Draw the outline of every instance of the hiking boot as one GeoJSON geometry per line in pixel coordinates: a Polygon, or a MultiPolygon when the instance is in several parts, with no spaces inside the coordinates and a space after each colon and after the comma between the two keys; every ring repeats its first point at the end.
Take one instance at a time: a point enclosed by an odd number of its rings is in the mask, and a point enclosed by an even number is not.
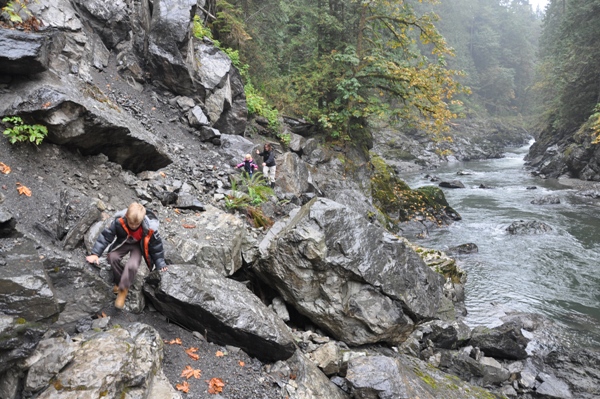
{"type": "Polygon", "coordinates": [[[124,289],[124,290],[119,289],[117,297],[115,301],[115,307],[118,309],[123,309],[125,302],[126,297],[128,293],[128,289],[124,289]]]}
{"type": "Polygon", "coordinates": [[[118,294],[119,289],[118,286],[119,285],[114,285],[113,288],[113,294],[118,294]]]}

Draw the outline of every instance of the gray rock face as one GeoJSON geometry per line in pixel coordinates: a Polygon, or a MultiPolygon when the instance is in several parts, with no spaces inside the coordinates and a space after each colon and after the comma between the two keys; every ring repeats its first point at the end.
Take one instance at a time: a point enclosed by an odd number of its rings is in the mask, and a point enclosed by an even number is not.
{"type": "Polygon", "coordinates": [[[294,355],[285,362],[277,362],[273,367],[271,373],[281,387],[282,385],[282,397],[296,398],[301,399],[348,399],[348,395],[335,385],[319,370],[315,364],[308,359],[300,351],[296,351],[294,355]]]}
{"type": "Polygon", "coordinates": [[[435,316],[443,295],[443,277],[429,269],[417,254],[403,242],[388,234],[382,229],[371,224],[360,215],[333,201],[326,199],[313,199],[288,220],[276,223],[260,244],[261,258],[257,263],[256,269],[262,279],[279,291],[286,301],[316,324],[330,332],[336,338],[355,345],[376,342],[402,343],[413,329],[414,321],[435,316]]]}
{"type": "Polygon", "coordinates": [[[11,391],[10,387],[5,385],[6,379],[19,379],[11,374],[3,374],[15,364],[25,359],[30,356],[46,331],[46,328],[37,323],[30,323],[21,318],[13,317],[0,313],[0,394],[11,391]]]}
{"type": "Polygon", "coordinates": [[[203,66],[197,70],[197,77],[201,84],[207,91],[214,92],[219,88],[223,87],[227,83],[228,75],[232,65],[231,60],[226,54],[213,45],[201,42],[196,45],[196,52],[199,59],[199,63],[203,66]]]}
{"type": "Polygon", "coordinates": [[[6,248],[1,257],[5,263],[1,268],[0,279],[0,312],[9,315],[21,318],[28,322],[35,322],[47,320],[58,315],[61,307],[55,297],[45,273],[43,265],[32,241],[22,238],[11,248],[6,248]]]}
{"type": "Polygon", "coordinates": [[[0,73],[26,75],[36,74],[44,71],[48,69],[49,61],[48,57],[51,38],[48,34],[28,33],[14,30],[4,29],[0,29],[0,73]]]}
{"type": "Polygon", "coordinates": [[[55,295],[62,307],[60,315],[57,321],[58,325],[73,325],[78,320],[91,314],[97,314],[105,305],[113,300],[112,289],[95,271],[92,266],[78,259],[72,260],[58,256],[52,256],[44,259],[44,268],[53,286],[55,295]]]}
{"type": "Polygon", "coordinates": [[[473,346],[478,347],[487,355],[497,358],[505,359],[518,360],[527,358],[527,353],[525,349],[529,340],[523,336],[519,327],[511,323],[507,323],[491,329],[484,327],[477,327],[473,329],[471,339],[469,344],[473,346]]]}
{"type": "Polygon", "coordinates": [[[412,357],[401,355],[395,358],[380,356],[363,356],[354,358],[348,362],[348,370],[346,378],[352,397],[361,398],[393,399],[404,398],[439,399],[472,399],[484,397],[495,398],[498,397],[485,390],[466,383],[453,376],[443,373],[424,362],[412,357]]]}
{"type": "Polygon", "coordinates": [[[54,378],[61,384],[51,384],[37,397],[47,399],[52,399],[68,397],[119,397],[122,392],[128,392],[128,397],[147,397],[147,391],[151,388],[155,375],[159,373],[161,367],[163,343],[156,330],[149,326],[141,324],[133,324],[126,329],[118,328],[103,332],[93,334],[80,343],[79,347],[73,354],[73,358],[69,363],[68,367],[63,368],[54,378]],[[77,394],[72,396],[64,395],[69,392],[77,394]]]}
{"type": "Polygon", "coordinates": [[[189,265],[170,265],[168,271],[160,273],[152,273],[146,281],[144,288],[152,303],[162,314],[189,328],[206,334],[209,340],[225,345],[233,345],[241,348],[249,354],[265,361],[283,360],[292,356],[295,351],[294,341],[286,325],[251,292],[241,283],[224,278],[212,270],[189,265]]]}
{"type": "Polygon", "coordinates": [[[278,172],[277,185],[280,187],[286,192],[299,196],[300,195],[308,190],[309,173],[305,163],[300,158],[297,154],[290,152],[285,152],[278,163],[277,174],[278,172]]]}
{"type": "Polygon", "coordinates": [[[195,106],[195,107],[189,110],[187,116],[190,126],[195,127],[199,127],[211,125],[208,119],[202,110],[199,106],[195,106]]]}
{"type": "Polygon", "coordinates": [[[453,323],[449,323],[439,320],[434,320],[429,322],[419,325],[418,329],[422,331],[423,335],[423,340],[431,340],[435,347],[447,349],[454,349],[460,346],[470,338],[470,330],[468,326],[462,322],[458,321],[453,323]]]}
{"type": "Polygon", "coordinates": [[[35,114],[37,119],[49,128],[48,140],[56,144],[72,146],[79,149],[81,153],[88,155],[103,153],[112,161],[136,173],[145,170],[157,170],[171,163],[163,144],[150,134],[136,121],[122,112],[118,112],[107,103],[100,101],[99,93],[95,92],[93,86],[89,86],[88,97],[82,97],[67,83],[48,78],[42,82],[26,82],[15,88],[15,92],[8,95],[0,106],[0,115],[35,114]],[[43,109],[42,104],[51,104],[43,109]]]}
{"type": "Polygon", "coordinates": [[[243,81],[239,72],[237,69],[232,67],[229,71],[229,75],[231,95],[231,103],[230,107],[225,107],[223,112],[219,118],[213,125],[213,126],[221,131],[237,135],[241,135],[245,132],[247,123],[248,113],[243,81]]]}
{"type": "Polygon", "coordinates": [[[197,88],[192,77],[193,64],[188,63],[188,53],[192,48],[188,48],[191,33],[189,28],[196,5],[196,0],[160,0],[154,2],[150,31],[148,35],[148,55],[152,74],[158,82],[176,93],[186,95],[192,95],[197,88]]]}
{"type": "Polygon", "coordinates": [[[99,0],[85,0],[87,1],[76,0],[75,2],[79,8],[80,12],[86,16],[86,20],[90,23],[95,32],[99,34],[107,48],[112,49],[119,43],[127,39],[130,30],[128,6],[126,2],[122,0],[109,1],[99,0]]]}
{"type": "Polygon", "coordinates": [[[247,234],[244,221],[230,214],[208,205],[195,226],[195,238],[174,237],[176,249],[184,263],[192,263],[206,268],[210,268],[225,276],[231,275],[242,267],[242,261],[241,248],[247,234]]]}
{"type": "Polygon", "coordinates": [[[29,369],[25,383],[24,390],[31,393],[39,391],[47,386],[51,379],[57,375],[63,367],[73,359],[75,351],[79,345],[64,337],[59,337],[41,340],[31,357],[27,359],[27,365],[29,369]]]}
{"type": "Polygon", "coordinates": [[[535,221],[528,221],[520,220],[513,223],[505,229],[510,233],[514,235],[525,234],[543,234],[552,231],[552,227],[547,224],[543,222],[535,221]]]}

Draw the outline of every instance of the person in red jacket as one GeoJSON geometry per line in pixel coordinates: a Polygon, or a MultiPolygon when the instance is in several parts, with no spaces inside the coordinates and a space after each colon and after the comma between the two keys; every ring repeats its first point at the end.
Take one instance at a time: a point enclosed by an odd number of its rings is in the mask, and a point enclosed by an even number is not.
{"type": "Polygon", "coordinates": [[[114,286],[113,290],[117,295],[114,306],[119,309],[123,308],[129,289],[135,278],[143,257],[151,271],[155,265],[162,271],[166,270],[166,265],[162,240],[157,231],[159,222],[155,215],[151,212],[147,212],[144,206],[134,202],[127,209],[116,213],[113,221],[99,236],[91,252],[85,259],[90,263],[99,263],[99,258],[108,246],[107,259],[111,266],[113,273],[114,286]],[[120,263],[125,254],[130,254],[125,266],[120,263]]]}

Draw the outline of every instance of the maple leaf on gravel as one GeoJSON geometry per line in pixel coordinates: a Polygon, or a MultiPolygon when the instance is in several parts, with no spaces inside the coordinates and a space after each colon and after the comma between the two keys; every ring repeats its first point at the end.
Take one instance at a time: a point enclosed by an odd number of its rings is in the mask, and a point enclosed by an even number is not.
{"type": "Polygon", "coordinates": [[[176,389],[185,393],[188,393],[189,391],[189,385],[186,380],[180,384],[178,384],[176,385],[176,389]]]}
{"type": "Polygon", "coordinates": [[[242,367],[246,366],[245,365],[245,362],[244,362],[240,360],[239,362],[238,360],[238,364],[242,367]]]}
{"type": "Polygon", "coordinates": [[[165,344],[174,345],[172,344],[182,345],[182,342],[180,338],[176,338],[174,339],[169,341],[165,340],[164,342],[165,344]]]}
{"type": "Polygon", "coordinates": [[[196,351],[197,353],[198,349],[197,347],[190,347],[190,348],[185,350],[186,354],[188,354],[188,356],[194,360],[198,360],[199,359],[199,355],[195,353],[196,351]]]}
{"type": "Polygon", "coordinates": [[[29,197],[31,197],[32,194],[30,189],[18,182],[17,183],[17,191],[18,191],[20,195],[25,195],[29,197]]]}
{"type": "Polygon", "coordinates": [[[181,377],[185,377],[187,379],[194,377],[195,379],[199,379],[201,375],[201,370],[192,368],[190,365],[187,365],[185,369],[181,372],[181,377]]]}
{"type": "Polygon", "coordinates": [[[1,162],[0,163],[0,172],[4,174],[9,174],[11,172],[11,168],[7,165],[1,162]]]}
{"type": "Polygon", "coordinates": [[[215,356],[218,357],[223,357],[224,355],[225,354],[221,351],[216,351],[215,356]]]}
{"type": "Polygon", "coordinates": [[[216,394],[222,392],[223,388],[225,385],[223,381],[219,378],[213,378],[208,382],[209,386],[208,389],[208,393],[212,394],[216,394]]]}
{"type": "Polygon", "coordinates": [[[197,225],[189,224],[182,224],[182,227],[189,229],[195,228],[196,226],[197,225]]]}

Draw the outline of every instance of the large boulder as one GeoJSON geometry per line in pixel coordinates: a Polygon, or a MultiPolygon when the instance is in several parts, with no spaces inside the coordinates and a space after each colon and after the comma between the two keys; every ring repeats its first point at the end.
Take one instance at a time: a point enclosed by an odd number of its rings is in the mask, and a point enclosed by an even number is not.
{"type": "Polygon", "coordinates": [[[528,221],[520,220],[514,222],[505,229],[509,234],[516,235],[542,234],[552,231],[552,227],[547,224],[543,222],[532,220],[534,221],[528,221]]]}
{"type": "Polygon", "coordinates": [[[189,45],[191,38],[191,31],[190,26],[196,7],[196,0],[158,0],[153,2],[151,26],[148,36],[148,56],[149,66],[154,79],[165,87],[178,94],[189,95],[194,94],[197,88],[193,76],[194,64],[193,47],[189,45]]]}
{"type": "Polygon", "coordinates": [[[121,42],[128,39],[129,33],[131,29],[130,22],[130,16],[127,2],[123,0],[108,1],[100,0],[76,0],[75,3],[78,7],[80,12],[95,31],[102,39],[107,48],[111,49],[121,42]]]}
{"type": "Polygon", "coordinates": [[[191,265],[170,265],[166,272],[152,272],[146,281],[144,290],[155,308],[167,317],[188,328],[206,335],[209,340],[224,345],[233,345],[241,348],[250,355],[265,361],[283,360],[292,356],[296,349],[293,338],[287,327],[273,311],[269,309],[243,284],[223,277],[213,270],[191,265]]]}
{"type": "Polygon", "coordinates": [[[527,358],[527,353],[525,349],[529,341],[522,333],[520,326],[514,323],[505,323],[500,326],[491,329],[480,326],[473,329],[471,339],[469,344],[473,346],[478,347],[487,355],[497,358],[516,360],[527,358]]]}
{"type": "MultiPolygon", "coordinates": [[[[127,397],[147,397],[154,384],[154,380],[163,374],[161,369],[163,345],[162,339],[154,328],[143,324],[136,323],[124,328],[116,328],[103,332],[87,334],[77,338],[77,349],[68,357],[72,357],[65,367],[55,374],[53,379],[46,381],[47,387],[38,397],[46,399],[96,397],[117,398],[127,391],[127,397]]],[[[49,346],[45,356],[40,356],[39,361],[33,364],[30,373],[42,368],[43,364],[52,358],[53,346],[49,346]]],[[[73,344],[65,343],[65,348],[70,348],[73,344]]],[[[42,384],[42,381],[36,381],[36,387],[42,384]]],[[[171,389],[173,394],[166,397],[173,397],[175,392],[171,389]]],[[[51,374],[45,374],[46,378],[51,374]]]]}
{"type": "Polygon", "coordinates": [[[418,359],[403,355],[396,358],[381,356],[360,356],[349,361],[346,379],[349,390],[353,398],[410,398],[433,399],[456,399],[495,398],[499,397],[483,389],[464,382],[453,376],[445,374],[418,359]]]}
{"type": "Polygon", "coordinates": [[[172,163],[163,143],[159,141],[138,122],[107,100],[95,86],[88,86],[83,97],[69,82],[63,82],[47,76],[40,81],[33,82],[29,81],[16,85],[0,104],[0,116],[27,114],[48,127],[49,132],[47,140],[57,144],[77,148],[83,155],[92,155],[103,153],[112,161],[136,173],[145,170],[156,170],[172,163]]]}
{"type": "Polygon", "coordinates": [[[290,152],[285,152],[278,163],[278,171],[277,185],[282,188],[285,192],[292,193],[298,196],[307,191],[309,187],[309,179],[310,175],[306,166],[306,165],[297,154],[290,152]]]}
{"type": "Polygon", "coordinates": [[[10,74],[29,75],[39,73],[48,69],[49,61],[49,47],[52,39],[51,35],[36,33],[30,33],[0,28],[0,73],[10,74]]]}
{"type": "Polygon", "coordinates": [[[444,278],[425,265],[419,256],[401,240],[369,222],[361,215],[331,200],[320,198],[310,201],[288,219],[276,223],[260,244],[261,258],[255,265],[255,270],[265,282],[280,292],[285,300],[313,322],[328,331],[338,339],[353,345],[358,345],[376,342],[401,343],[408,337],[416,321],[435,317],[442,301],[444,278]]]}
{"type": "Polygon", "coordinates": [[[165,232],[164,237],[174,243],[180,262],[193,264],[214,270],[224,276],[230,276],[242,267],[242,253],[241,249],[248,231],[245,226],[245,221],[233,214],[224,212],[212,206],[206,206],[206,210],[200,214],[188,217],[188,223],[195,227],[187,232],[179,230],[174,233],[165,232]]]}
{"type": "Polygon", "coordinates": [[[14,374],[9,372],[14,365],[19,363],[31,355],[47,329],[43,324],[27,322],[25,319],[0,313],[0,397],[14,398],[17,396],[2,396],[11,391],[5,382],[19,379],[14,374]]]}
{"type": "Polygon", "coordinates": [[[81,318],[100,313],[103,308],[113,300],[112,285],[105,277],[100,276],[95,268],[81,259],[73,259],[68,255],[57,253],[51,255],[44,259],[44,269],[53,288],[56,299],[62,306],[62,311],[59,316],[57,322],[59,326],[72,326],[81,318]]]}
{"type": "Polygon", "coordinates": [[[2,243],[2,252],[0,256],[2,267],[2,273],[0,273],[0,312],[9,315],[18,317],[27,322],[34,322],[47,321],[58,316],[61,310],[61,304],[54,295],[53,289],[45,272],[43,264],[33,242],[25,238],[21,238],[14,241],[2,243]]]}
{"type": "Polygon", "coordinates": [[[300,351],[296,351],[294,355],[285,362],[279,361],[272,366],[270,373],[277,384],[282,387],[282,397],[302,399],[348,399],[348,395],[330,381],[325,374],[322,373],[317,366],[300,351]]]}

